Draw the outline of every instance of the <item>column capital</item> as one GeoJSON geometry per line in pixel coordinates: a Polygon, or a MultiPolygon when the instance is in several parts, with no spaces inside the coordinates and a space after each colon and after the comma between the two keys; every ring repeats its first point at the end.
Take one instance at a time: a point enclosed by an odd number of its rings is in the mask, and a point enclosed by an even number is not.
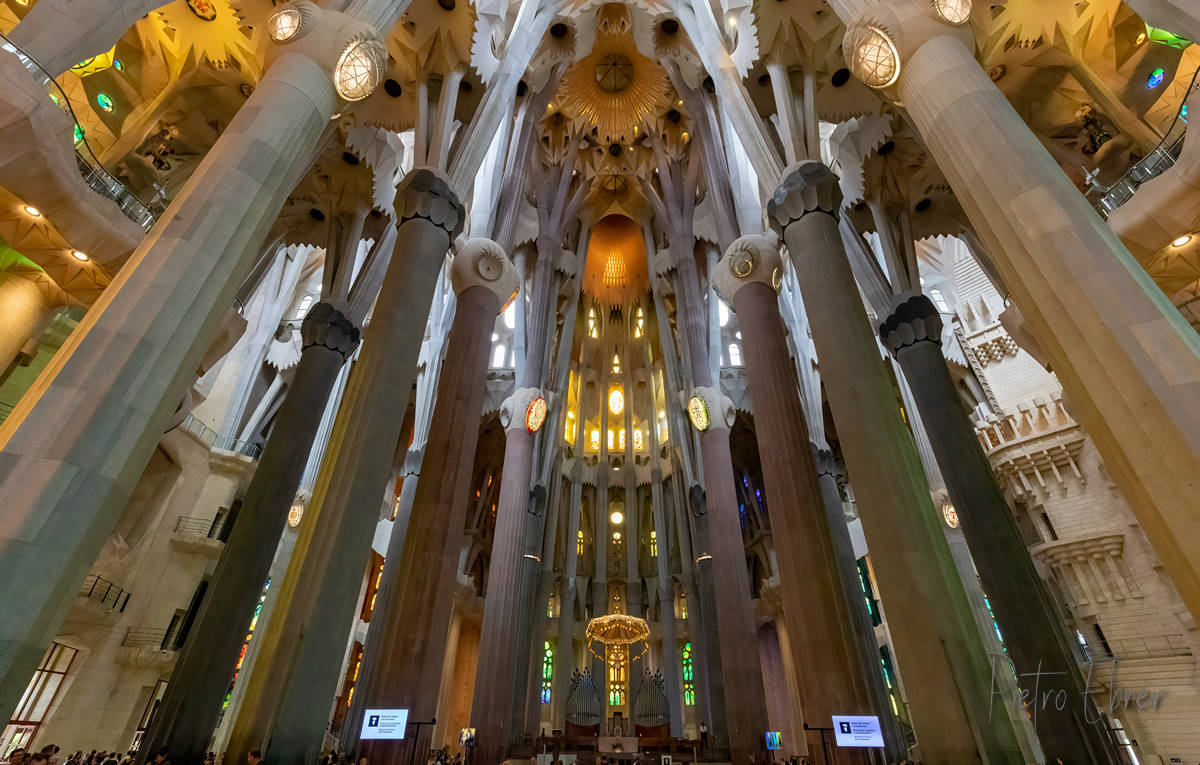
{"type": "Polygon", "coordinates": [[[822,212],[837,219],[842,202],[842,195],[837,177],[824,164],[811,160],[804,160],[787,167],[782,179],[768,203],[767,212],[772,229],[782,237],[788,226],[811,212],[822,212]]]}
{"type": "Polygon", "coordinates": [[[431,168],[421,167],[410,171],[396,188],[395,209],[399,226],[414,218],[423,218],[445,230],[450,240],[455,240],[465,225],[465,208],[444,174],[431,168]]]}
{"type": "Polygon", "coordinates": [[[356,102],[367,98],[382,80],[387,67],[387,48],[379,31],[367,22],[343,12],[319,6],[309,0],[291,0],[274,8],[267,19],[267,32],[272,44],[267,49],[268,64],[286,53],[298,53],[312,59],[330,75],[335,92],[345,102],[356,102]]]}
{"type": "Polygon", "coordinates": [[[537,431],[545,421],[545,407],[542,408],[542,413],[534,428],[529,430],[530,411],[536,401],[541,400],[546,403],[542,392],[539,388],[528,387],[516,389],[502,404],[500,411],[500,418],[502,426],[506,431],[525,429],[532,433],[537,431]]]}
{"type": "Polygon", "coordinates": [[[879,336],[884,345],[893,356],[897,356],[900,350],[913,346],[921,342],[930,342],[940,346],[943,322],[937,309],[929,298],[920,293],[902,293],[896,297],[893,311],[878,327],[879,336]]]}
{"type": "Polygon", "coordinates": [[[683,404],[693,427],[702,432],[717,430],[728,430],[734,422],[735,412],[731,399],[722,392],[719,387],[694,387],[683,404]]]}
{"type": "Polygon", "coordinates": [[[321,301],[308,311],[301,325],[302,351],[317,345],[338,353],[345,359],[352,355],[358,346],[361,336],[361,331],[342,311],[330,303],[321,301]]]}
{"type": "Polygon", "coordinates": [[[466,241],[455,254],[451,266],[451,282],[456,295],[460,295],[467,290],[477,286],[486,288],[495,294],[502,312],[518,291],[518,276],[515,268],[500,246],[494,241],[484,238],[473,238],[466,241]]]}
{"type": "Polygon", "coordinates": [[[713,278],[718,293],[732,305],[736,293],[745,285],[751,283],[762,283],[778,293],[782,282],[783,262],[779,252],[779,240],[775,233],[746,235],[734,241],[728,248],[715,267],[713,278]]]}
{"type": "Polygon", "coordinates": [[[974,40],[969,25],[971,6],[958,0],[875,0],[857,3],[858,7],[844,19],[847,28],[842,42],[847,66],[858,79],[892,101],[899,100],[895,85],[903,75],[905,62],[928,41],[936,37],[949,36],[957,38],[973,49],[974,40]]]}

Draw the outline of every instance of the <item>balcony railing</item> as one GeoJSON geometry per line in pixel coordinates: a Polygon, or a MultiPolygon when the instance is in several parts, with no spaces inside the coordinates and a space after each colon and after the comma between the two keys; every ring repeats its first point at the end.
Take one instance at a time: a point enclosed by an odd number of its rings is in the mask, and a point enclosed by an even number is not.
{"type": "Polygon", "coordinates": [[[1182,634],[1139,638],[1109,639],[1103,643],[1089,641],[1086,646],[1079,644],[1083,660],[1087,662],[1105,662],[1115,659],[1119,661],[1124,660],[1150,659],[1192,656],[1192,650],[1182,634]]]}
{"type": "Polygon", "coordinates": [[[96,157],[82,132],[79,121],[73,111],[65,93],[50,74],[35,60],[5,36],[0,33],[0,49],[12,53],[33,76],[45,87],[50,98],[71,120],[77,129],[77,140],[75,144],[76,160],[85,183],[96,192],[116,203],[126,217],[148,231],[156,221],[155,213],[128,188],[107,171],[96,157]]]}
{"type": "Polygon", "coordinates": [[[1185,110],[1187,98],[1197,86],[1197,79],[1200,75],[1200,69],[1196,70],[1191,80],[1171,125],[1160,143],[1142,159],[1131,167],[1116,183],[1101,191],[1097,204],[1098,211],[1106,218],[1115,210],[1129,201],[1141,185],[1163,173],[1175,164],[1182,150],[1187,129],[1188,116],[1185,110]]]}
{"type": "Polygon", "coordinates": [[[129,628],[120,646],[128,648],[151,649],[166,651],[174,651],[179,630],[176,628],[169,631],[163,629],[129,628]]]}
{"type": "Polygon", "coordinates": [[[120,612],[124,611],[130,597],[130,593],[112,582],[97,575],[90,575],[86,577],[79,593],[80,596],[96,602],[112,610],[120,612]]]}
{"type": "Polygon", "coordinates": [[[180,516],[177,521],[174,532],[180,534],[205,537],[223,542],[227,540],[229,527],[224,518],[205,518],[180,516]]]}
{"type": "Polygon", "coordinates": [[[195,434],[206,444],[212,448],[235,453],[257,460],[261,457],[262,449],[260,445],[221,435],[193,415],[188,415],[183,424],[184,428],[195,434]]]}

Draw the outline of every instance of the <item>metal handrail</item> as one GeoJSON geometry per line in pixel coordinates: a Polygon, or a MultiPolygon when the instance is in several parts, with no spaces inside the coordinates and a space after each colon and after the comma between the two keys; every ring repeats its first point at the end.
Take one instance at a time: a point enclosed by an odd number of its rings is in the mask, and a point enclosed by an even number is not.
{"type": "Polygon", "coordinates": [[[155,648],[160,651],[169,652],[176,650],[174,646],[178,633],[178,626],[169,632],[164,629],[128,628],[120,646],[130,648],[155,648]]]}
{"type": "Polygon", "coordinates": [[[262,456],[262,446],[231,437],[221,435],[193,415],[189,414],[183,424],[183,428],[197,435],[204,443],[212,448],[235,453],[257,460],[262,456]]]}
{"type": "MultiPolygon", "coordinates": [[[[76,160],[84,181],[90,188],[116,203],[126,216],[147,231],[157,222],[154,212],[127,187],[106,170],[93,151],[81,129],[80,138],[75,147],[76,160]],[[86,149],[86,156],[77,148],[80,144],[86,149]]],[[[0,32],[0,49],[13,53],[27,70],[36,77],[40,76],[54,103],[70,117],[74,125],[79,126],[80,122],[75,114],[68,98],[53,76],[30,55],[0,32]],[[57,91],[59,95],[55,97],[52,91],[57,91]]]]}
{"type": "Polygon", "coordinates": [[[227,525],[225,518],[206,518],[181,516],[177,520],[174,533],[199,536],[222,541],[226,540],[227,535],[225,534],[227,525]]]}
{"type": "Polygon", "coordinates": [[[1189,96],[1197,86],[1197,81],[1200,76],[1200,68],[1196,69],[1184,94],[1182,103],[1175,113],[1174,119],[1159,144],[1143,158],[1129,168],[1121,178],[1101,192],[1096,206],[1101,215],[1106,218],[1116,209],[1128,202],[1141,185],[1164,172],[1175,164],[1181,152],[1186,132],[1187,121],[1182,119],[1182,114],[1189,96]],[[1181,126],[1180,130],[1176,134],[1176,128],[1181,126]]]}
{"type": "Polygon", "coordinates": [[[1104,662],[1114,660],[1125,660],[1182,657],[1192,655],[1192,649],[1182,634],[1106,640],[1106,644],[1099,644],[1089,640],[1085,646],[1080,644],[1079,648],[1085,662],[1104,662]]]}
{"type": "Polygon", "coordinates": [[[108,605],[110,610],[124,611],[130,597],[130,593],[109,580],[93,574],[86,577],[78,595],[98,602],[102,605],[108,605]]]}

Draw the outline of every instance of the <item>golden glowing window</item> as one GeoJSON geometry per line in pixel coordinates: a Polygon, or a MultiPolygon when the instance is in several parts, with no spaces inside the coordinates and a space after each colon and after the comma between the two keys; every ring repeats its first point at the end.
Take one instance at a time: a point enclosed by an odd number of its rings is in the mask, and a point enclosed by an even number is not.
{"type": "Polygon", "coordinates": [[[576,549],[577,555],[584,555],[584,533],[581,529],[577,532],[576,549]]]}
{"type": "Polygon", "coordinates": [[[649,548],[651,557],[657,557],[658,553],[657,539],[655,530],[651,530],[649,537],[649,548]]]}
{"type": "Polygon", "coordinates": [[[643,450],[645,446],[643,431],[639,428],[633,431],[633,444],[634,450],[639,451],[643,450]]]}
{"type": "Polygon", "coordinates": [[[577,431],[577,426],[574,412],[568,412],[564,429],[564,439],[569,445],[574,445],[577,431]]]}
{"type": "Polygon", "coordinates": [[[612,374],[619,374],[621,370],[619,354],[614,353],[611,370],[612,374]]]}
{"type": "Polygon", "coordinates": [[[621,386],[614,386],[610,391],[608,402],[610,413],[615,416],[621,415],[624,409],[624,398],[621,386]]]}
{"type": "Polygon", "coordinates": [[[600,447],[600,433],[599,429],[592,429],[590,433],[589,445],[591,450],[595,451],[599,451],[600,447]]]}
{"type": "Polygon", "coordinates": [[[625,449],[626,440],[625,429],[621,428],[618,433],[618,449],[623,452],[625,449]]]}
{"type": "Polygon", "coordinates": [[[607,447],[610,452],[614,449],[614,431],[610,428],[607,432],[607,447]]]}
{"type": "Polygon", "coordinates": [[[594,308],[589,308],[588,315],[588,332],[590,337],[594,339],[598,338],[598,325],[594,308]]]}
{"type": "Polygon", "coordinates": [[[643,309],[639,307],[636,312],[634,335],[635,339],[643,337],[644,331],[644,325],[645,321],[643,309]]]}

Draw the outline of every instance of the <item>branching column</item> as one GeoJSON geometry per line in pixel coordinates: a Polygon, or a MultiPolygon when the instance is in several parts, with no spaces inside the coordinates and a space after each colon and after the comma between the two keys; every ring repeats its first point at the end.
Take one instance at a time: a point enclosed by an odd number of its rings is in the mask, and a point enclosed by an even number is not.
{"type": "Polygon", "coordinates": [[[836,178],[825,166],[808,160],[790,167],[767,208],[773,226],[783,234],[798,274],[827,393],[859,503],[860,515],[871,551],[901,671],[918,681],[905,685],[925,762],[949,765],[973,761],[981,754],[994,763],[1018,763],[1022,757],[1007,717],[989,714],[990,665],[979,641],[968,604],[935,513],[911,435],[905,425],[841,241],[836,215],[842,201],[836,178]]]}
{"type": "Polygon", "coordinates": [[[300,327],[304,349],[258,466],[243,499],[243,505],[216,570],[193,629],[177,659],[165,695],[140,750],[144,762],[163,745],[170,745],[173,760],[190,765],[203,760],[256,603],[273,561],[265,552],[277,543],[300,482],[325,406],[342,366],[357,347],[361,331],[341,310],[325,301],[311,308],[300,327]]]}
{"type": "MultiPolygon", "coordinates": [[[[478,434],[492,330],[500,308],[513,294],[517,285],[515,270],[499,246],[487,239],[470,239],[455,256],[450,276],[458,297],[430,427],[426,453],[405,535],[393,534],[386,556],[387,574],[378,593],[352,706],[344,725],[349,726],[352,751],[361,727],[364,709],[408,709],[412,721],[427,721],[436,715],[452,610],[461,539],[478,434]]],[[[363,741],[360,754],[377,763],[403,765],[415,758],[424,762],[431,727],[427,726],[401,740],[363,741]]]]}
{"type": "Polygon", "coordinates": [[[465,211],[441,174],[421,167],[409,173],[396,191],[396,211],[399,222],[395,249],[385,277],[360,356],[351,375],[292,561],[282,585],[277,609],[267,629],[228,752],[231,761],[243,761],[250,749],[261,748],[278,762],[310,762],[317,758],[354,613],[372,534],[379,519],[382,495],[389,478],[411,392],[413,374],[436,279],[448,247],[465,222],[465,211]]]}
{"type": "Polygon", "coordinates": [[[287,194],[295,187],[339,102],[331,77],[339,55],[352,40],[383,46],[374,30],[352,17],[321,9],[304,23],[313,25],[313,33],[276,48],[277,56],[244,108],[240,109],[165,213],[0,429],[0,579],[6,587],[6,610],[0,618],[0,720],[9,717],[157,445],[163,431],[193,380],[202,356],[230,306],[287,194]]]}
{"type": "MultiPolygon", "coordinates": [[[[1085,722],[1100,719],[1085,686],[1061,623],[1054,610],[960,400],[941,351],[942,319],[927,296],[909,294],[898,295],[893,313],[880,325],[880,336],[903,370],[921,415],[935,457],[956,510],[973,559],[991,603],[1023,688],[1032,686],[1035,673],[1042,672],[1049,676],[1037,679],[1041,690],[1064,689],[1071,698],[1079,700],[1060,710],[1054,705],[1033,704],[1031,715],[1047,758],[1073,764],[1117,762],[1108,733],[1098,725],[1085,722]]],[[[1007,672],[1008,656],[993,657],[1007,704],[1014,702],[1007,672]]]]}
{"type": "Polygon", "coordinates": [[[1200,338],[1099,216],[973,57],[971,27],[954,27],[933,19],[928,3],[915,0],[869,5],[838,0],[835,9],[848,23],[847,52],[867,44],[865,18],[869,13],[873,28],[893,30],[897,36],[895,86],[886,94],[903,102],[928,149],[947,178],[1072,402],[1073,411],[1089,434],[1194,618],[1200,618],[1200,518],[1195,501],[1200,482],[1200,338]]]}
{"type": "MultiPolygon", "coordinates": [[[[817,474],[809,448],[809,431],[803,415],[795,369],[791,362],[776,293],[784,268],[774,236],[750,235],[734,241],[717,267],[715,278],[719,290],[737,312],[743,336],[746,365],[755,406],[755,426],[766,489],[776,511],[770,517],[792,660],[798,675],[803,720],[811,727],[828,727],[834,714],[878,715],[870,693],[855,623],[843,594],[834,533],[847,534],[845,523],[833,528],[825,512],[817,474]]],[[[836,748],[837,763],[867,763],[873,760],[868,749],[836,748]]]]}

